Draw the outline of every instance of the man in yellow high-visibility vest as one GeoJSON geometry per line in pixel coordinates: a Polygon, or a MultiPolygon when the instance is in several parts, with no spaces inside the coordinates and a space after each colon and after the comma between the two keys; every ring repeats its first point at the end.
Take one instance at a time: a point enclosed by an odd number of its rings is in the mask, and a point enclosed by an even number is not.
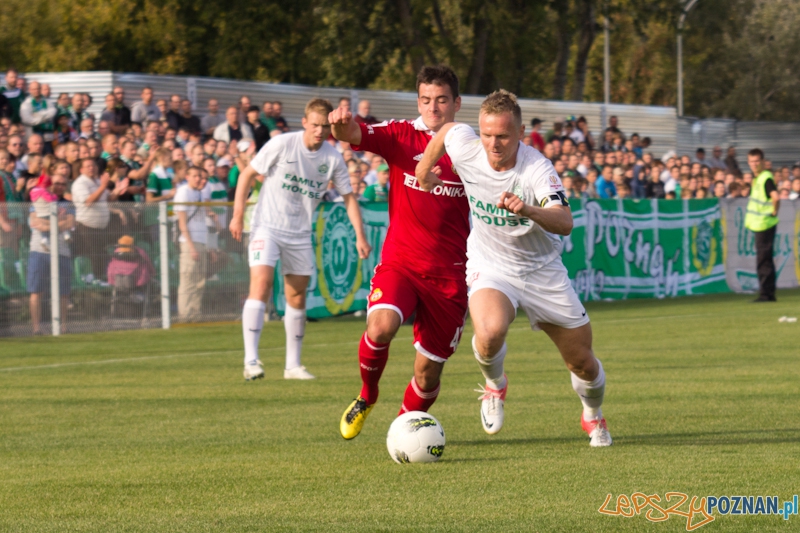
{"type": "Polygon", "coordinates": [[[757,261],[757,271],[759,282],[759,295],[755,302],[776,302],[775,292],[776,286],[776,273],[773,258],[773,249],[778,221],[779,195],[772,173],[764,168],[764,153],[759,149],[754,149],[748,152],[748,164],[755,177],[753,181],[745,219],[745,227],[754,233],[757,261]]]}

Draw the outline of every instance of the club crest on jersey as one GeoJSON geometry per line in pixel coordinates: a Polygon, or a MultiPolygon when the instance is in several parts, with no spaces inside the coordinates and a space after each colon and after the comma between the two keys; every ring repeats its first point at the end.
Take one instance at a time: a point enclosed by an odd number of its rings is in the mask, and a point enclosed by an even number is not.
{"type": "Polygon", "coordinates": [[[413,157],[413,161],[414,160],[418,162],[422,160],[423,156],[423,154],[421,153],[413,157]]]}
{"type": "Polygon", "coordinates": [[[324,174],[328,172],[329,168],[327,164],[323,163],[318,168],[318,170],[320,174],[324,174]]]}
{"type": "Polygon", "coordinates": [[[381,298],[383,294],[381,289],[379,288],[375,288],[369,298],[370,302],[375,302],[381,299],[381,298]]]}
{"type": "Polygon", "coordinates": [[[516,196],[522,201],[525,202],[525,200],[522,186],[518,183],[516,183],[511,192],[516,196]]]}

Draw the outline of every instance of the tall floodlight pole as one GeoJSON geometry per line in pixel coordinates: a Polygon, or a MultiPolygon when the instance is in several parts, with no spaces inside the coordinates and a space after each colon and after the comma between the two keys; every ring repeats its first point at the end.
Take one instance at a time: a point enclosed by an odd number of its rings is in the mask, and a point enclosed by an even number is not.
{"type": "Polygon", "coordinates": [[[678,116],[683,116],[684,112],[683,81],[683,69],[682,54],[683,56],[682,35],[686,18],[690,10],[694,7],[698,0],[687,0],[683,8],[678,22],[677,41],[677,57],[678,79],[678,96],[677,98],[678,116]]]}
{"type": "Polygon", "coordinates": [[[609,20],[607,14],[607,4],[606,7],[606,13],[604,17],[604,104],[601,115],[602,130],[605,131],[607,124],[607,108],[610,103],[610,54],[609,31],[609,20]]]}

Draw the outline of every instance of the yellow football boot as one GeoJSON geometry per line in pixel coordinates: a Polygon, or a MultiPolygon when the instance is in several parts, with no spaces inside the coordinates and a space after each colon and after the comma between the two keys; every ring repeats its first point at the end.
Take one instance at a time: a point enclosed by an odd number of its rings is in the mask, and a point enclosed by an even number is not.
{"type": "Polygon", "coordinates": [[[364,422],[374,405],[367,405],[364,399],[359,395],[348,407],[343,414],[340,423],[340,432],[343,438],[349,440],[354,438],[361,432],[364,422]]]}

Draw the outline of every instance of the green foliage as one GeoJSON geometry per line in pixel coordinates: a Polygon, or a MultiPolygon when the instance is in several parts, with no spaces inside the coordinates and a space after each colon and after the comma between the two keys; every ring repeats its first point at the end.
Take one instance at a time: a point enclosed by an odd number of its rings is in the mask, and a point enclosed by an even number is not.
{"type": "MultiPolygon", "coordinates": [[[[484,94],[502,86],[526,98],[579,97],[591,102],[603,100],[603,16],[608,13],[611,23],[611,72],[612,102],[676,105],[676,27],[683,0],[333,0],[208,0],[200,3],[183,0],[4,0],[0,5],[0,69],[12,66],[24,71],[104,70],[201,75],[334,86],[413,90],[416,70],[421,63],[450,63],[462,79],[463,92],[484,94]]],[[[796,30],[800,9],[797,0],[701,0],[688,16],[684,36],[684,84],[687,115],[732,117],[743,119],[800,119],[800,81],[795,74],[800,66],[800,34],[796,30]]]]}

